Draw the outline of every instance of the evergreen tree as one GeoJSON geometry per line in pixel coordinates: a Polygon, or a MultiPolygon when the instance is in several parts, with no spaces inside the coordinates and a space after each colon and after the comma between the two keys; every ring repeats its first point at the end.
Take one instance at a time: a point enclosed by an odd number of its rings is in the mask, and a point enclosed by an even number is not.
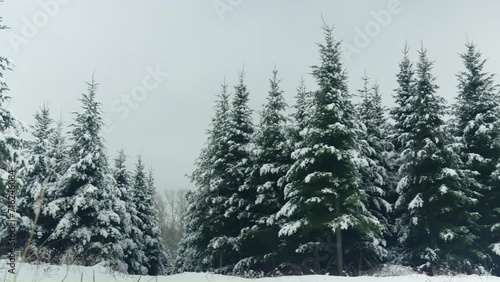
{"type": "Polygon", "coordinates": [[[49,203],[56,199],[59,187],[59,182],[64,174],[68,169],[70,164],[68,160],[69,150],[67,143],[65,134],[63,132],[63,124],[62,120],[56,121],[56,125],[48,139],[49,143],[48,151],[47,155],[51,162],[49,167],[51,178],[48,178],[48,184],[45,189],[44,198],[39,221],[47,232],[39,242],[37,246],[38,250],[36,255],[36,259],[41,261],[50,262],[57,259],[58,255],[48,244],[50,236],[52,232],[58,224],[58,220],[50,214],[49,203]]]}
{"type": "Polygon", "coordinates": [[[443,120],[445,109],[445,100],[436,94],[438,87],[432,74],[432,64],[427,57],[426,51],[422,49],[419,53],[419,61],[417,65],[416,77],[414,81],[407,74],[412,72],[406,52],[403,61],[400,65],[401,71],[398,75],[400,86],[398,90],[408,95],[403,109],[396,109],[393,116],[399,126],[405,126],[403,133],[398,138],[402,145],[400,176],[398,187],[399,197],[395,206],[402,211],[398,221],[400,242],[408,249],[407,258],[413,265],[419,265],[428,271],[453,269],[472,270],[477,266],[478,253],[475,244],[477,239],[473,234],[473,229],[478,216],[471,209],[477,195],[470,188],[474,183],[468,172],[460,169],[460,159],[455,149],[455,145],[443,120]]]}
{"type": "Polygon", "coordinates": [[[202,152],[197,162],[197,167],[192,177],[198,189],[190,195],[190,204],[185,238],[181,244],[180,256],[186,253],[186,258],[181,263],[184,269],[196,268],[208,268],[220,273],[231,273],[235,264],[243,258],[240,247],[245,233],[243,229],[250,226],[251,218],[248,209],[251,203],[252,195],[248,185],[249,175],[251,171],[250,154],[250,142],[253,129],[251,118],[251,111],[248,106],[248,92],[241,73],[239,82],[235,88],[235,95],[231,108],[229,105],[226,87],[224,84],[221,98],[216,106],[216,111],[209,134],[207,146],[202,152]],[[195,267],[198,261],[202,262],[203,267],[195,267]],[[200,228],[199,232],[192,232],[194,227],[200,228]],[[209,222],[210,226],[204,226],[209,222]],[[208,239],[208,245],[204,245],[208,239]]]}
{"type": "Polygon", "coordinates": [[[134,178],[133,193],[138,217],[142,223],[139,230],[142,232],[144,243],[144,253],[147,260],[148,275],[162,275],[167,274],[169,260],[167,252],[161,242],[158,213],[154,201],[154,196],[155,192],[154,187],[154,180],[150,174],[149,178],[146,174],[144,166],[142,162],[142,158],[139,156],[136,166],[134,178]]]}
{"type": "Polygon", "coordinates": [[[306,123],[306,114],[310,111],[311,101],[313,97],[313,92],[308,91],[305,84],[305,79],[301,78],[299,85],[297,88],[296,103],[294,106],[295,110],[293,117],[298,128],[304,128],[306,123]]]}
{"type": "Polygon", "coordinates": [[[267,101],[260,115],[260,123],[254,136],[253,169],[248,183],[256,196],[254,203],[250,203],[248,211],[252,220],[252,226],[243,230],[243,246],[245,258],[240,261],[235,267],[235,272],[241,272],[250,269],[265,271],[267,273],[275,268],[278,255],[278,246],[279,242],[278,235],[279,227],[276,218],[276,214],[284,203],[283,190],[284,177],[290,163],[287,149],[286,136],[286,129],[287,117],[285,116],[286,104],[283,97],[283,92],[279,87],[278,71],[274,69],[272,78],[270,82],[270,89],[267,101]]]}
{"type": "MultiPolygon", "coordinates": [[[[293,106],[294,110],[290,117],[291,123],[287,126],[285,136],[286,140],[285,144],[285,152],[281,153],[288,157],[287,162],[288,170],[294,161],[291,156],[294,151],[304,147],[304,130],[307,126],[308,116],[312,111],[312,101],[314,94],[313,92],[307,90],[303,77],[302,76],[298,86],[296,89],[295,103],[293,106]]],[[[298,269],[292,262],[289,255],[291,253],[295,253],[296,245],[295,247],[294,238],[280,236],[279,241],[277,258],[278,264],[277,269],[279,272],[284,274],[293,273],[292,269],[298,269]]],[[[282,185],[283,202],[280,206],[280,211],[276,214],[275,219],[281,228],[287,221],[286,217],[281,214],[281,207],[283,207],[285,203],[285,187],[295,180],[285,175],[285,177],[281,179],[282,185]]],[[[300,272],[295,271],[295,273],[299,273],[303,271],[301,268],[300,272]]]]}
{"type": "Polygon", "coordinates": [[[196,162],[196,168],[191,177],[196,187],[195,191],[190,192],[187,196],[189,205],[185,221],[186,221],[185,233],[180,245],[179,252],[175,266],[181,271],[212,271],[217,267],[222,266],[224,252],[219,250],[217,245],[211,246],[212,239],[224,235],[225,229],[224,209],[223,205],[231,194],[226,184],[228,164],[226,160],[229,149],[227,136],[230,128],[230,112],[229,95],[227,91],[227,86],[224,82],[222,89],[215,106],[215,114],[212,119],[206,145],[196,162]]]}
{"type": "MultiPolygon", "coordinates": [[[[390,114],[394,123],[393,129],[389,137],[394,149],[395,154],[392,159],[392,174],[396,183],[396,192],[389,202],[395,205],[399,196],[397,189],[397,183],[400,179],[400,168],[403,160],[400,156],[409,137],[410,131],[408,119],[412,112],[412,110],[410,102],[415,93],[416,80],[414,66],[409,57],[409,48],[406,43],[403,52],[403,58],[399,64],[399,71],[396,76],[398,85],[393,96],[396,106],[390,110],[390,114]]],[[[403,263],[406,258],[403,254],[405,248],[400,244],[400,240],[398,234],[401,228],[397,223],[404,212],[404,208],[394,208],[391,214],[391,221],[393,224],[392,232],[396,235],[391,238],[390,242],[393,248],[392,259],[398,263],[403,263]]]]}
{"type": "Polygon", "coordinates": [[[177,273],[188,272],[203,272],[210,269],[208,261],[204,260],[208,255],[208,251],[203,249],[203,245],[208,245],[208,238],[204,236],[208,228],[203,220],[203,211],[207,211],[208,202],[199,191],[188,191],[186,195],[186,200],[188,204],[187,212],[185,218],[185,232],[179,243],[178,252],[174,262],[174,268],[177,273]],[[207,243],[203,244],[203,240],[207,241],[207,243]]]}
{"type": "Polygon", "coordinates": [[[34,138],[31,142],[27,151],[28,157],[28,168],[24,177],[25,181],[25,185],[20,189],[18,203],[18,211],[21,217],[21,222],[17,236],[18,246],[22,250],[29,248],[28,260],[33,259],[37,259],[37,253],[42,244],[47,238],[50,228],[53,228],[51,219],[42,214],[42,210],[46,210],[46,194],[48,189],[59,179],[55,167],[55,161],[51,147],[51,140],[54,130],[52,127],[53,120],[50,116],[50,109],[45,105],[34,115],[35,123],[32,127],[32,134],[34,138]],[[32,229],[34,227],[32,240],[29,239],[32,229]]]}
{"type": "Polygon", "coordinates": [[[118,242],[124,237],[121,229],[120,216],[117,212],[113,211],[114,205],[120,201],[113,178],[109,170],[104,143],[101,131],[103,125],[101,105],[96,99],[97,85],[94,80],[88,84],[88,93],[82,95],[81,99],[83,112],[75,114],[75,120],[72,126],[71,137],[73,144],[70,150],[71,164],[61,179],[59,187],[53,191],[54,200],[49,203],[47,213],[59,222],[50,236],[48,244],[65,259],[69,258],[80,265],[92,265],[101,261],[107,261],[117,270],[126,271],[126,264],[122,261],[123,250],[118,242]]]}
{"type": "Polygon", "coordinates": [[[242,259],[245,250],[241,249],[241,245],[245,235],[242,231],[251,226],[252,216],[249,212],[249,208],[255,196],[254,191],[250,189],[248,181],[252,167],[251,158],[251,147],[252,135],[254,131],[251,117],[252,111],[248,106],[249,94],[246,84],[244,82],[244,73],[240,72],[239,82],[235,87],[235,91],[230,114],[229,130],[227,136],[227,141],[229,145],[227,156],[225,159],[227,165],[226,186],[228,190],[229,196],[223,205],[225,210],[224,217],[224,235],[212,240],[211,246],[224,253],[225,258],[222,259],[220,267],[217,271],[223,273],[231,271],[236,263],[242,259]]]}
{"type": "Polygon", "coordinates": [[[412,99],[415,92],[415,72],[412,63],[409,58],[409,49],[406,44],[403,53],[403,58],[399,64],[399,71],[397,75],[397,79],[398,87],[395,91],[394,99],[397,106],[390,111],[392,117],[395,122],[394,129],[394,133],[392,139],[396,152],[400,154],[402,152],[405,142],[408,137],[410,131],[409,124],[407,120],[412,113],[412,110],[410,100],[412,99]]]}
{"type": "MultiPolygon", "coordinates": [[[[363,88],[358,91],[362,100],[358,108],[359,117],[365,128],[361,138],[362,155],[366,158],[369,166],[365,169],[361,170],[363,181],[362,187],[368,194],[368,203],[367,207],[371,214],[375,215],[382,225],[383,229],[384,237],[388,238],[391,230],[388,216],[392,209],[391,205],[387,200],[393,188],[389,173],[390,165],[388,161],[392,149],[392,145],[386,137],[388,126],[385,116],[378,84],[369,87],[369,79],[366,75],[362,78],[363,82],[363,88]]],[[[378,257],[371,258],[372,262],[378,258],[387,256],[387,251],[380,247],[378,257]]],[[[386,243],[382,241],[382,246],[385,247],[386,243]]]]}
{"type": "Polygon", "coordinates": [[[307,90],[304,79],[301,78],[299,85],[296,89],[297,93],[295,97],[296,101],[294,107],[294,111],[291,117],[293,122],[288,130],[288,134],[290,138],[289,142],[291,143],[289,146],[292,151],[295,149],[300,147],[303,140],[301,134],[302,130],[306,127],[307,119],[307,114],[311,112],[313,93],[307,90]]]}
{"type": "Polygon", "coordinates": [[[143,224],[142,220],[138,217],[134,198],[135,198],[134,192],[132,188],[132,181],[130,173],[126,167],[126,161],[127,157],[123,149],[121,149],[114,161],[114,167],[113,176],[115,180],[117,188],[120,194],[121,203],[126,205],[119,210],[125,210],[121,223],[125,233],[124,238],[121,243],[124,251],[124,260],[128,267],[128,273],[131,274],[146,275],[148,272],[147,258],[144,252],[145,245],[141,228],[143,224]]]}
{"type": "MultiPolygon", "coordinates": [[[[303,146],[292,153],[294,162],[287,174],[287,185],[284,190],[287,202],[278,213],[287,219],[279,232],[280,236],[292,238],[296,245],[296,253],[301,255],[290,258],[294,264],[300,262],[300,258],[318,252],[331,251],[331,246],[321,243],[321,238],[335,235],[336,273],[340,275],[344,274],[344,253],[352,250],[354,242],[371,241],[375,250],[378,246],[381,226],[377,219],[366,210],[367,193],[361,189],[361,177],[359,172],[360,158],[358,139],[361,131],[346,83],[347,76],[340,59],[340,43],[334,40],[331,27],[325,26],[325,44],[319,44],[321,64],[313,67],[313,75],[321,88],[314,94],[314,99],[304,132],[303,146]],[[342,235],[347,235],[344,239],[342,235]]],[[[325,269],[329,264],[329,260],[314,262],[325,269]]],[[[327,269],[332,274],[335,270],[327,269]]],[[[356,261],[360,258],[356,255],[356,261]]]]}
{"type": "MultiPolygon", "coordinates": [[[[473,43],[466,43],[466,51],[461,56],[466,69],[458,74],[459,84],[458,83],[459,92],[454,108],[456,136],[461,139],[462,149],[462,159],[466,169],[476,172],[475,177],[480,186],[479,191],[482,195],[478,206],[481,217],[480,223],[482,228],[480,235],[485,249],[496,246],[491,244],[500,242],[500,206],[497,200],[500,196],[499,164],[500,160],[500,98],[498,85],[494,83],[494,76],[484,71],[486,61],[473,43]]],[[[496,261],[496,274],[500,273],[500,257],[494,257],[496,261]]]]}
{"type": "MultiPolygon", "coordinates": [[[[148,173],[147,184],[147,192],[151,200],[149,215],[151,228],[149,229],[151,241],[150,242],[146,241],[146,255],[149,259],[149,263],[151,268],[149,272],[150,275],[165,275],[171,273],[170,260],[170,255],[167,249],[163,244],[160,231],[160,223],[159,212],[157,208],[156,193],[156,189],[153,171],[151,168],[148,173]]],[[[145,236],[148,236],[147,232],[145,236]]]]}
{"type": "MultiPolygon", "coordinates": [[[[69,149],[67,142],[67,138],[63,131],[64,125],[61,119],[54,124],[56,125],[52,133],[49,137],[49,144],[50,142],[49,151],[49,155],[53,158],[54,162],[53,167],[57,176],[56,178],[59,179],[66,171],[69,167],[68,157],[69,149]]],[[[48,194],[50,194],[50,189],[48,189],[48,194]]]]}
{"type": "MultiPolygon", "coordinates": [[[[20,225],[12,220],[19,219],[18,214],[8,208],[14,200],[15,196],[10,188],[9,177],[11,177],[15,187],[22,185],[22,181],[19,175],[22,175],[22,171],[27,164],[22,155],[22,149],[23,141],[20,136],[21,132],[26,131],[21,122],[15,117],[8,107],[8,103],[11,99],[6,81],[5,73],[11,69],[12,65],[11,61],[7,58],[0,55],[0,203],[2,207],[0,210],[0,248],[10,249],[9,233],[20,225]]],[[[0,19],[0,32],[8,28],[1,24],[1,17],[0,19]]]]}

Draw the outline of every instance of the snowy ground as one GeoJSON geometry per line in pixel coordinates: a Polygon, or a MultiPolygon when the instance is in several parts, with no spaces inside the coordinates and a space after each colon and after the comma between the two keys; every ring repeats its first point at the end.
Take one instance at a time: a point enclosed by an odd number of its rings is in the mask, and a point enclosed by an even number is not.
{"type": "MultiPolygon", "coordinates": [[[[423,275],[411,274],[407,274],[403,276],[377,277],[339,277],[314,275],[308,276],[293,276],[273,278],[247,279],[219,275],[200,273],[186,273],[178,275],[156,277],[148,276],[142,277],[117,273],[113,273],[101,266],[90,267],[66,266],[16,264],[16,268],[17,276],[16,280],[13,274],[7,272],[9,268],[5,260],[0,260],[0,281],[15,281],[23,282],[27,281],[52,282],[62,281],[66,282],[89,281],[103,282],[120,281],[134,282],[178,281],[192,282],[201,281],[220,281],[229,282],[233,281],[286,282],[358,282],[366,281],[379,282],[414,282],[418,281],[435,282],[466,282],[485,281],[500,282],[500,277],[484,276],[446,276],[428,277],[423,275]],[[95,281],[93,277],[95,274],[95,281]]],[[[401,273],[401,269],[392,270],[390,269],[384,273],[388,274],[397,272],[401,273]]]]}

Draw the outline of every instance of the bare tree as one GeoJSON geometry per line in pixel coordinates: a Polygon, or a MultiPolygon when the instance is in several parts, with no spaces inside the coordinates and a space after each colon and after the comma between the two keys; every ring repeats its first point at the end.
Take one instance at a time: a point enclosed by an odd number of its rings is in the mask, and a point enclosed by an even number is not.
{"type": "Polygon", "coordinates": [[[163,242],[168,249],[171,255],[175,257],[177,252],[178,244],[183,235],[184,229],[184,224],[183,219],[188,205],[186,199],[187,189],[179,189],[177,190],[168,190],[164,192],[163,196],[159,195],[157,202],[160,215],[160,226],[163,242]]]}

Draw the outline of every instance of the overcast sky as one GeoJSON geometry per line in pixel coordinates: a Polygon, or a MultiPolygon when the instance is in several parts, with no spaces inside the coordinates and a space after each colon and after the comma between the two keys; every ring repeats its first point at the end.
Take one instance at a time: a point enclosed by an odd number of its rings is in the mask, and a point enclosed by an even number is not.
{"type": "Polygon", "coordinates": [[[142,154],[147,165],[155,168],[158,189],[193,188],[186,176],[192,171],[194,162],[205,141],[205,132],[211,119],[213,103],[224,77],[232,89],[238,73],[244,66],[252,108],[257,110],[265,101],[273,66],[277,66],[288,103],[292,105],[296,87],[302,74],[311,90],[315,88],[309,67],[319,62],[316,43],[323,40],[321,14],[326,22],[335,25],[335,36],[344,42],[345,54],[344,61],[348,70],[350,91],[359,89],[364,71],[380,84],[385,105],[391,106],[395,79],[402,48],[407,40],[413,59],[422,42],[432,60],[436,60],[434,73],[440,86],[439,93],[451,103],[456,95],[456,73],[463,68],[458,53],[462,52],[467,38],[473,40],[489,60],[486,68],[492,72],[500,72],[499,1],[436,1],[358,0],[354,1],[260,0],[104,0],[4,0],[0,5],[0,14],[11,30],[0,34],[0,55],[11,57],[16,68],[6,76],[12,95],[11,108],[19,118],[30,124],[38,107],[47,101],[56,119],[61,114],[67,124],[72,123],[72,111],[80,111],[78,99],[86,89],[85,81],[90,81],[93,71],[99,84],[98,98],[102,103],[108,125],[105,131],[109,156],[114,157],[122,145],[130,157],[130,169],[138,154],[142,154]]]}

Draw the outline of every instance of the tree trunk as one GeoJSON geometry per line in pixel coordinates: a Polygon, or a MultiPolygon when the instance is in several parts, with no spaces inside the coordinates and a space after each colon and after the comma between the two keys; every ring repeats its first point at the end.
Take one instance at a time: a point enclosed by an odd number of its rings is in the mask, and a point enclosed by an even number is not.
{"type": "Polygon", "coordinates": [[[273,247],[273,251],[272,266],[272,267],[273,274],[276,267],[276,259],[275,255],[276,253],[276,249],[277,248],[273,247]]]}
{"type": "MultiPolygon", "coordinates": [[[[337,259],[337,267],[338,273],[339,275],[343,275],[343,261],[342,236],[340,227],[337,227],[335,231],[336,235],[336,239],[337,259]]],[[[340,211],[340,202],[338,198],[335,201],[335,207],[338,218],[341,214],[340,211]]]]}

